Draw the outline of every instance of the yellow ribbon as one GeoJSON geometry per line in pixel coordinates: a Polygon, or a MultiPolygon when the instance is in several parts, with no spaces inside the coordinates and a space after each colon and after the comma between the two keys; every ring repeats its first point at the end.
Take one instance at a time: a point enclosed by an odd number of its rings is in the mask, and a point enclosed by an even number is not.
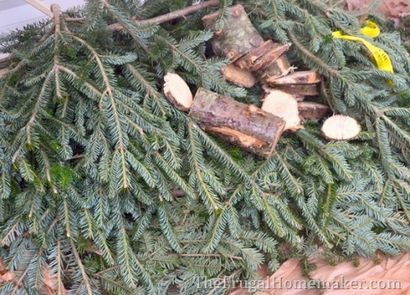
{"type": "MultiPolygon", "coordinates": [[[[350,35],[345,34],[340,31],[336,31],[332,33],[332,37],[339,39],[354,41],[358,42],[364,45],[368,50],[372,56],[375,64],[379,70],[385,71],[390,73],[394,73],[393,66],[390,58],[388,54],[382,49],[374,45],[362,38],[350,35]]],[[[371,21],[367,21],[365,26],[361,28],[360,32],[364,35],[371,38],[375,38],[379,36],[380,32],[380,28],[376,23],[371,21]]]]}

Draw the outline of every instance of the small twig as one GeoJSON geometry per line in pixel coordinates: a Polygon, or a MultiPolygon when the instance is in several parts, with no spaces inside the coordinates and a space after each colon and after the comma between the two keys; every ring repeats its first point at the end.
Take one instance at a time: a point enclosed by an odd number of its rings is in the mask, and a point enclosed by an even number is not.
{"type": "Polygon", "coordinates": [[[339,77],[339,72],[335,69],[331,67],[306,48],[303,45],[298,39],[294,33],[290,28],[288,31],[288,35],[293,44],[306,56],[327,72],[328,75],[335,77],[339,77]]]}
{"type": "Polygon", "coordinates": [[[45,14],[51,18],[54,16],[51,10],[43,3],[39,0],[25,0],[26,2],[38,10],[45,14]]]}
{"type": "MultiPolygon", "coordinates": [[[[135,24],[141,26],[157,25],[179,18],[184,17],[190,14],[192,14],[200,10],[210,7],[219,5],[219,0],[211,0],[198,4],[194,5],[178,10],[162,15],[148,19],[144,20],[134,20],[135,24]]],[[[116,23],[109,26],[110,29],[114,31],[123,30],[123,25],[116,23]]]]}
{"type": "Polygon", "coordinates": [[[70,22],[83,22],[87,19],[84,17],[70,17],[66,16],[64,17],[65,21],[70,22]]]}
{"type": "Polygon", "coordinates": [[[53,18],[55,26],[55,31],[56,33],[60,33],[61,29],[61,19],[60,21],[61,10],[60,6],[57,4],[52,4],[51,6],[51,10],[53,14],[53,18]]]}

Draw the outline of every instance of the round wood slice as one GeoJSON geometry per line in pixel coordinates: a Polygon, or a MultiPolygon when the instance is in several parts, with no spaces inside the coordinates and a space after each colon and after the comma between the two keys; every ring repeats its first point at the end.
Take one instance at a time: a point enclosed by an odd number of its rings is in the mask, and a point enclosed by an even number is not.
{"type": "Polygon", "coordinates": [[[321,129],[325,137],[331,140],[349,140],[355,138],[361,131],[361,127],[355,119],[351,117],[342,115],[334,115],[326,120],[323,125],[321,129]]]}
{"type": "Polygon", "coordinates": [[[193,101],[193,96],[190,89],[185,81],[178,75],[174,73],[168,73],[164,78],[165,83],[163,88],[164,94],[171,103],[178,109],[185,112],[189,111],[192,105],[193,101]]]}
{"type": "Polygon", "coordinates": [[[279,117],[283,119],[286,123],[285,130],[295,131],[301,128],[301,121],[299,116],[298,103],[295,97],[283,91],[272,89],[268,95],[265,98],[262,106],[262,110],[266,111],[279,117]]]}

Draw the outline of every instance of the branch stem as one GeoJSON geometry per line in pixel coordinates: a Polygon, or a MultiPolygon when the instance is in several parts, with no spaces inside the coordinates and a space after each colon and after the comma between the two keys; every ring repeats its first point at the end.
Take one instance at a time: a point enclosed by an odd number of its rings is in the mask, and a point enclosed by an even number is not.
{"type": "MultiPolygon", "coordinates": [[[[178,10],[162,15],[148,19],[144,20],[136,20],[134,21],[136,25],[141,26],[158,25],[179,18],[189,15],[206,8],[220,5],[219,4],[219,0],[211,0],[198,4],[189,6],[185,8],[178,10]]],[[[110,29],[114,31],[118,31],[123,29],[123,25],[116,23],[109,26],[110,29]]]]}

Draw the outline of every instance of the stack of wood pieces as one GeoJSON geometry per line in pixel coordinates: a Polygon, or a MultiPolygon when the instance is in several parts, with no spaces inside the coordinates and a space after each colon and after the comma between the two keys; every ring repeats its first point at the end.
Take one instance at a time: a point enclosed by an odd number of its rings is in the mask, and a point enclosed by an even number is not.
{"type": "MultiPolygon", "coordinates": [[[[269,157],[274,151],[275,147],[283,132],[287,131],[294,132],[303,127],[303,122],[307,120],[322,120],[330,113],[330,108],[326,105],[312,101],[304,101],[306,97],[319,97],[318,85],[322,80],[319,74],[313,71],[294,71],[285,54],[292,44],[280,44],[263,38],[252,24],[243,6],[238,4],[228,8],[223,27],[219,27],[220,12],[216,12],[203,17],[204,26],[215,33],[211,43],[215,54],[229,59],[231,63],[221,71],[226,80],[242,87],[251,88],[260,83],[265,92],[261,108],[253,105],[242,104],[231,98],[200,88],[194,97],[188,86],[178,75],[170,73],[165,76],[164,94],[177,109],[186,112],[205,130],[223,137],[229,141],[264,157],[269,157]]],[[[321,131],[328,140],[347,140],[355,138],[361,131],[360,126],[355,119],[345,116],[337,115],[326,119],[321,131]]]]}
{"type": "Polygon", "coordinates": [[[295,68],[291,66],[286,56],[291,44],[283,44],[275,43],[271,40],[265,41],[253,25],[250,20],[242,5],[236,5],[229,8],[223,29],[218,29],[219,11],[203,17],[204,26],[214,32],[214,37],[211,42],[213,50],[219,56],[226,57],[232,62],[222,70],[225,80],[242,87],[250,88],[260,82],[265,90],[265,98],[261,108],[278,116],[286,121],[285,130],[294,131],[302,128],[301,121],[308,120],[319,120],[326,116],[330,110],[326,105],[315,102],[303,102],[306,96],[319,96],[318,85],[321,81],[320,75],[313,71],[294,71],[295,68]]]}

